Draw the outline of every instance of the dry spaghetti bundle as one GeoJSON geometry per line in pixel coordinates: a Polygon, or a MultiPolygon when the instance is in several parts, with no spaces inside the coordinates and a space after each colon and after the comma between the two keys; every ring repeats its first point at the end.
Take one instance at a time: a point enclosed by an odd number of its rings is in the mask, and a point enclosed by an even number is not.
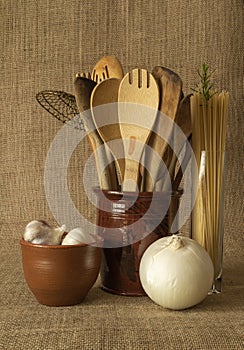
{"type": "Polygon", "coordinates": [[[224,190],[224,173],[226,126],[226,122],[229,98],[229,93],[224,91],[219,94],[215,93],[208,98],[201,92],[195,92],[191,98],[192,134],[192,144],[198,167],[198,174],[194,174],[195,185],[197,186],[197,195],[192,217],[192,237],[207,250],[211,257],[214,265],[215,273],[215,279],[220,279],[221,277],[223,240],[224,198],[223,194],[224,190]]]}

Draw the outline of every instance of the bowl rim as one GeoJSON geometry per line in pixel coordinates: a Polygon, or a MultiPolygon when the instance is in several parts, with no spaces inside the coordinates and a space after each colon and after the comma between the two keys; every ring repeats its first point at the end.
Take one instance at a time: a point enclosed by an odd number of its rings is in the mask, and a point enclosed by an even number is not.
{"type": "MultiPolygon", "coordinates": [[[[23,236],[20,240],[21,247],[22,246],[31,247],[39,249],[69,249],[67,248],[73,249],[88,246],[89,244],[84,243],[69,245],[56,245],[38,244],[34,244],[30,242],[24,240],[23,236]]],[[[91,244],[90,246],[92,246],[91,244]]]]}

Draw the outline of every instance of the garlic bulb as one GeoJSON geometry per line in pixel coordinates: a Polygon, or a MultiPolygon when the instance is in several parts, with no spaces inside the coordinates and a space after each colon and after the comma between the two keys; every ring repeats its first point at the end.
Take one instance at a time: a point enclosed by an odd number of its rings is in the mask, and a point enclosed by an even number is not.
{"type": "Polygon", "coordinates": [[[41,221],[34,220],[27,224],[27,225],[25,229],[23,237],[25,241],[27,241],[33,244],[59,245],[61,242],[62,236],[65,231],[65,224],[60,227],[55,227],[51,226],[47,223],[45,221],[39,220],[41,221]]]}
{"type": "Polygon", "coordinates": [[[180,237],[176,235],[171,236],[162,238],[151,244],[142,257],[139,270],[140,279],[144,290],[153,301],[166,308],[178,310],[187,308],[195,305],[202,301],[207,295],[212,285],[214,274],[213,264],[208,252],[195,241],[186,237],[180,237]]]}
{"type": "Polygon", "coordinates": [[[76,228],[72,230],[63,238],[62,245],[67,245],[84,244],[91,244],[96,242],[95,238],[91,235],[83,232],[81,228],[76,228]]]}

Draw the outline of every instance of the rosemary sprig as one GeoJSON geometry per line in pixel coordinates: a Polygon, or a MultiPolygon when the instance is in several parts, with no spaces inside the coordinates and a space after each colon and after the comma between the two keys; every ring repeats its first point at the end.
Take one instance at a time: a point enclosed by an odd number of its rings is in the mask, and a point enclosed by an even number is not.
{"type": "Polygon", "coordinates": [[[203,62],[202,69],[202,73],[201,73],[198,68],[197,72],[201,80],[200,79],[200,84],[198,85],[196,89],[191,89],[192,91],[197,92],[203,95],[206,101],[208,101],[213,95],[217,93],[216,91],[212,93],[212,89],[214,85],[211,80],[211,78],[215,70],[210,72],[209,71],[209,66],[204,63],[203,62]]]}

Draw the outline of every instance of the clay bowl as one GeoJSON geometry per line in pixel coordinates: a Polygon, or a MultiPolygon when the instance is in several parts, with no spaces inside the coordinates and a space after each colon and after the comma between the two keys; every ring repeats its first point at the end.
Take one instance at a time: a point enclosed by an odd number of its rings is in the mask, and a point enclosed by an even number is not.
{"type": "Polygon", "coordinates": [[[61,245],[53,246],[32,244],[21,239],[20,241],[22,253],[22,260],[24,275],[28,286],[39,303],[50,306],[64,306],[73,305],[81,303],[95,282],[98,276],[101,262],[101,248],[94,246],[84,244],[74,245],[61,245]]]}

